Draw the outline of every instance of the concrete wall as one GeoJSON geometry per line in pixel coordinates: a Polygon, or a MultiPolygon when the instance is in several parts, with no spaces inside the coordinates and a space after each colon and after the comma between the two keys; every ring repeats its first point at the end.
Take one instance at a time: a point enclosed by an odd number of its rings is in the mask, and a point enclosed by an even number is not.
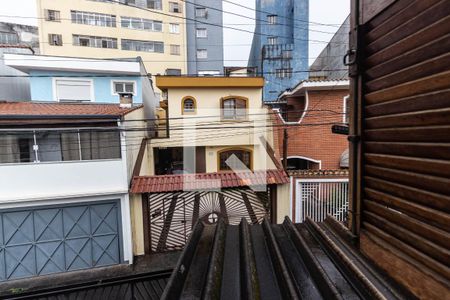
{"type": "Polygon", "coordinates": [[[265,77],[264,97],[264,101],[272,101],[276,100],[279,93],[293,86],[302,80],[308,78],[308,72],[298,72],[308,70],[308,38],[309,0],[284,0],[280,1],[268,0],[256,0],[256,25],[248,67],[258,67],[258,72],[265,77]],[[275,73],[277,69],[284,69],[291,69],[294,71],[290,78],[277,78],[275,73]],[[273,25],[257,20],[267,20],[268,14],[263,12],[270,12],[277,15],[277,25],[273,25]],[[281,59],[282,51],[292,49],[292,59],[281,59]],[[277,37],[278,40],[277,45],[268,45],[268,37],[277,37]]]}
{"type": "Polygon", "coordinates": [[[194,75],[202,71],[216,71],[223,74],[224,59],[223,40],[223,28],[220,27],[223,23],[222,4],[222,0],[191,0],[190,3],[186,3],[186,15],[188,19],[194,19],[199,22],[187,21],[187,42],[188,46],[187,50],[188,66],[188,73],[194,75]],[[195,16],[195,7],[207,6],[207,14],[205,18],[195,16]],[[197,59],[196,54],[197,49],[206,49],[208,53],[208,59],[197,59]],[[203,28],[207,29],[207,38],[196,38],[196,28],[203,28]],[[219,26],[210,25],[205,23],[209,23],[219,25],[219,26]]]}
{"type": "MultiPolygon", "coordinates": [[[[30,86],[30,82],[29,78],[25,77],[12,77],[8,78],[0,78],[0,100],[15,101],[26,101],[31,100],[30,86]]],[[[27,49],[13,48],[0,48],[0,75],[17,76],[26,76],[28,75],[15,69],[11,67],[5,65],[4,60],[4,54],[15,53],[27,54],[31,54],[31,51],[27,49]]]]}
{"type": "Polygon", "coordinates": [[[35,76],[30,78],[31,92],[31,99],[37,101],[55,101],[56,99],[54,93],[54,79],[59,77],[64,79],[64,76],[76,76],[78,77],[73,79],[84,79],[92,80],[94,88],[94,102],[105,103],[119,103],[119,95],[112,95],[112,81],[134,81],[136,84],[136,95],[133,96],[133,103],[142,103],[142,78],[138,76],[134,77],[104,77],[108,75],[92,73],[64,72],[31,71],[30,76],[35,76]],[[100,75],[103,77],[92,77],[96,75],[100,75]]]}
{"type": "Polygon", "coordinates": [[[288,184],[277,185],[277,223],[280,224],[283,222],[286,216],[291,216],[291,213],[290,208],[291,210],[290,204],[291,198],[290,200],[291,194],[290,189],[291,183],[286,183],[288,184]]]}
{"type": "Polygon", "coordinates": [[[178,1],[182,9],[182,13],[169,13],[169,0],[163,0],[161,15],[147,10],[122,5],[115,3],[110,3],[80,0],[65,1],[43,0],[38,0],[37,5],[39,20],[38,24],[41,43],[41,54],[50,55],[96,58],[134,58],[141,55],[148,72],[154,74],[164,74],[167,68],[180,69],[183,74],[187,71],[186,60],[186,36],[184,21],[174,16],[184,17],[184,2],[178,1]],[[75,24],[71,22],[71,10],[75,10],[115,15],[117,22],[116,27],[104,27],[81,24],[75,24]],[[108,49],[76,46],[72,45],[72,34],[81,34],[114,38],[118,38],[118,49],[108,49]],[[120,16],[142,18],[163,21],[163,32],[156,32],[130,29],[120,27],[120,16]],[[121,50],[121,39],[129,39],[147,41],[164,41],[164,53],[155,53],[136,51],[127,51],[121,50]],[[60,10],[61,22],[45,21],[45,9],[60,10]],[[48,36],[50,34],[62,34],[63,46],[53,46],[48,43],[48,36]],[[181,55],[170,55],[170,44],[181,45],[181,55]],[[169,23],[175,23],[180,25],[180,34],[169,33],[169,23]]]}

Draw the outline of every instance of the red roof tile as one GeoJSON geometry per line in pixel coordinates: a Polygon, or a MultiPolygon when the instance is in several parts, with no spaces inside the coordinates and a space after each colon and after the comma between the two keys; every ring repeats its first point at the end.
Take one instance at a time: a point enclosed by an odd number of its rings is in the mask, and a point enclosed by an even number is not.
{"type": "Polygon", "coordinates": [[[122,116],[142,106],[138,106],[130,108],[123,108],[118,104],[102,104],[80,103],[58,103],[36,102],[4,102],[6,101],[0,103],[0,116],[21,117],[30,117],[30,118],[38,116],[40,117],[45,116],[77,116],[84,117],[107,116],[122,116]]]}
{"type": "Polygon", "coordinates": [[[237,173],[231,172],[202,173],[196,174],[164,175],[148,176],[135,176],[132,182],[131,193],[152,193],[167,192],[189,190],[208,190],[212,189],[225,188],[276,184],[288,183],[289,179],[283,170],[268,170],[266,171],[244,172],[237,173]]]}

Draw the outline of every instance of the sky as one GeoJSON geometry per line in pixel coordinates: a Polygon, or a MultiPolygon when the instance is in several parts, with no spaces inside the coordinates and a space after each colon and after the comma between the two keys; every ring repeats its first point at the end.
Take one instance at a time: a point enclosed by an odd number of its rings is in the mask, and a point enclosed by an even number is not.
{"type": "MultiPolygon", "coordinates": [[[[310,29],[327,32],[330,33],[322,33],[310,31],[309,39],[313,40],[324,41],[319,43],[315,42],[309,42],[309,65],[317,57],[338,28],[338,24],[342,23],[348,15],[350,11],[350,0],[310,0],[310,22],[329,24],[335,24],[332,26],[325,26],[310,24],[310,29]]],[[[224,28],[224,42],[225,66],[245,66],[249,55],[250,47],[252,40],[252,34],[235,30],[228,28],[224,28]]],[[[4,3],[0,6],[0,21],[12,22],[21,24],[36,25],[36,0],[15,0],[4,3]],[[6,17],[4,16],[21,16],[19,17],[6,17]]],[[[255,11],[236,6],[228,2],[223,2],[223,11],[244,15],[248,18],[241,17],[224,12],[224,26],[237,28],[249,31],[254,31],[254,25],[255,11]]],[[[230,0],[252,8],[255,7],[255,0],[230,0]]]]}

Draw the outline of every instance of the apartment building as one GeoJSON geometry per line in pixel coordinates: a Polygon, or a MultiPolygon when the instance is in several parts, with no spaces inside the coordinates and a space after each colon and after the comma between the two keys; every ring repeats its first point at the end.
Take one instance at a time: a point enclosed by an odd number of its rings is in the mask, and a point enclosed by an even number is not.
{"type": "Polygon", "coordinates": [[[186,4],[186,15],[188,19],[186,28],[187,30],[187,41],[188,73],[192,75],[217,75],[222,73],[224,65],[223,30],[222,0],[189,0],[186,4]]]}
{"type": "Polygon", "coordinates": [[[300,81],[308,78],[308,72],[300,72],[303,70],[308,70],[308,40],[309,0],[284,0],[280,1],[266,0],[256,0],[256,24],[248,66],[251,67],[257,67],[259,74],[265,77],[265,84],[263,98],[265,102],[276,100],[280,93],[296,84],[300,81]]]}
{"type": "Polygon", "coordinates": [[[66,1],[38,0],[37,4],[39,20],[39,34],[41,54],[47,55],[81,57],[90,58],[130,58],[141,57],[149,73],[175,75],[187,72],[186,60],[185,9],[184,2],[177,0],[122,0],[118,1],[108,0],[80,0],[66,1]]]}

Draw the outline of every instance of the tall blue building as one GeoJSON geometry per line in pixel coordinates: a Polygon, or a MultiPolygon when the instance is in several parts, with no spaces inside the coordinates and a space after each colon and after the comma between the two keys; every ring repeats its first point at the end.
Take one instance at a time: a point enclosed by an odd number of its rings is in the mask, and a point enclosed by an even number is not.
{"type": "Polygon", "coordinates": [[[308,72],[302,72],[308,70],[308,42],[309,0],[256,0],[256,24],[248,66],[257,68],[259,74],[265,75],[265,85],[263,97],[265,102],[276,100],[279,93],[293,86],[302,80],[308,78],[308,72]]]}
{"type": "Polygon", "coordinates": [[[223,31],[222,0],[190,0],[185,2],[186,6],[187,28],[186,26],[187,38],[187,43],[188,73],[194,75],[218,75],[222,73],[224,64],[223,39],[223,31]]]}

